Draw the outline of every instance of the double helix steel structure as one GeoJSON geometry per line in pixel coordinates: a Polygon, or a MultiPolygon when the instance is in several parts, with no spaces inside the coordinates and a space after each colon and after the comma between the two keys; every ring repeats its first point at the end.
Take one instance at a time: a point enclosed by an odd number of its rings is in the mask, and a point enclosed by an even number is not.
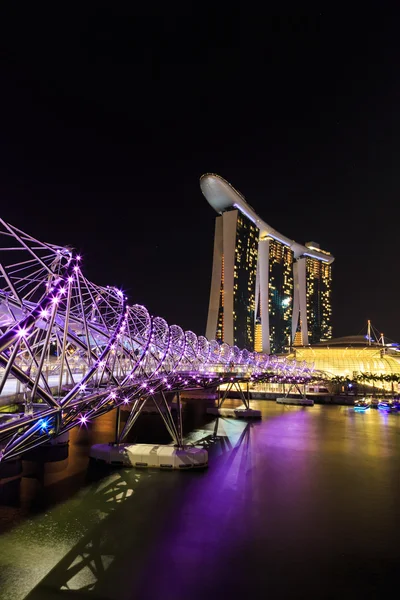
{"type": "Polygon", "coordinates": [[[214,388],[221,383],[236,382],[279,377],[280,381],[306,381],[313,375],[306,365],[280,357],[258,354],[199,336],[176,325],[169,326],[163,318],[150,316],[145,306],[129,305],[124,292],[116,288],[98,286],[87,280],[82,271],[81,258],[69,248],[41,242],[0,219],[0,399],[3,406],[17,402],[22,410],[16,413],[0,413],[0,460],[9,460],[121,405],[130,406],[130,414],[119,438],[124,439],[149,399],[154,402],[174,441],[179,445],[183,444],[181,420],[175,423],[170,410],[170,399],[182,390],[201,388],[214,388]]]}

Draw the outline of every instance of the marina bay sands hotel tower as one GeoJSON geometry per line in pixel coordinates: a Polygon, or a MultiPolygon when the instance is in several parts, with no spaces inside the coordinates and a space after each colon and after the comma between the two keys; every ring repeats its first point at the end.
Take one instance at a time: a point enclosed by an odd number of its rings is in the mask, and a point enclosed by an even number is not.
{"type": "Polygon", "coordinates": [[[216,218],[211,290],[206,335],[208,339],[217,339],[240,347],[267,353],[281,353],[290,345],[307,345],[332,338],[331,313],[331,265],[335,258],[330,253],[320,249],[318,243],[312,242],[302,245],[280,234],[258,216],[242,195],[220,176],[213,174],[204,174],[200,180],[202,192],[210,204],[221,215],[216,218]]]}

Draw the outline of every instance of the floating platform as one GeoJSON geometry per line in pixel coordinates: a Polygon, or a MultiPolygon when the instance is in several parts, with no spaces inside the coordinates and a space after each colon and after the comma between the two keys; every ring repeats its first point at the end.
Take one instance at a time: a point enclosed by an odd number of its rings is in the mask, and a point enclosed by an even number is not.
{"type": "Polygon", "coordinates": [[[261,419],[261,411],[259,410],[243,408],[228,408],[208,407],[206,410],[207,414],[210,414],[219,416],[236,418],[243,419],[261,419]]]}
{"type": "Polygon", "coordinates": [[[126,451],[127,444],[115,444],[111,443],[107,444],[103,443],[104,444],[96,444],[91,447],[89,454],[89,456],[97,461],[112,465],[130,467],[132,466],[126,451]]]}
{"type": "Polygon", "coordinates": [[[127,453],[133,467],[154,467],[164,469],[181,469],[203,468],[208,465],[208,453],[206,449],[192,447],[178,448],[173,446],[142,444],[127,445],[127,453]]]}
{"type": "Polygon", "coordinates": [[[196,468],[204,468],[208,466],[208,453],[205,449],[192,447],[178,448],[171,445],[135,444],[114,444],[97,444],[91,447],[90,453],[90,457],[107,464],[119,466],[142,468],[157,468],[165,470],[186,470],[196,468]]]}
{"type": "Polygon", "coordinates": [[[298,398],[282,397],[276,399],[276,403],[288,405],[310,406],[314,406],[314,402],[312,399],[308,398],[298,398]]]}

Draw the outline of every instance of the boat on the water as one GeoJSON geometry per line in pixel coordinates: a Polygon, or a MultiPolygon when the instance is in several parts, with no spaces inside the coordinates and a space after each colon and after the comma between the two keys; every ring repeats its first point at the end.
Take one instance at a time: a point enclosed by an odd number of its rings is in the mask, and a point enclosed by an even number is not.
{"type": "Polygon", "coordinates": [[[378,405],[378,409],[385,412],[399,412],[400,410],[400,401],[397,399],[391,399],[387,400],[383,400],[379,401],[378,405]]]}
{"type": "Polygon", "coordinates": [[[392,403],[392,407],[394,411],[400,411],[400,400],[396,398],[397,399],[393,399],[392,403]]]}
{"type": "Polygon", "coordinates": [[[356,400],[354,404],[354,408],[355,412],[364,412],[370,409],[371,405],[369,401],[365,398],[363,398],[359,400],[356,400]]]}
{"type": "Polygon", "coordinates": [[[378,410],[380,410],[386,412],[391,412],[392,408],[392,405],[390,401],[386,400],[383,400],[378,402],[378,410]]]}

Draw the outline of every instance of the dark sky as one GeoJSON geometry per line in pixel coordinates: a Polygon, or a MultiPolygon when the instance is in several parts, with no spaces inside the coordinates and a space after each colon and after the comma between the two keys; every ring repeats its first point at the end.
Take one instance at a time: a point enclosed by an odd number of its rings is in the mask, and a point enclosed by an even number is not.
{"type": "Polygon", "coordinates": [[[359,332],[368,318],[390,338],[400,340],[399,306],[400,86],[399,20],[393,15],[333,15],[324,12],[300,16],[247,16],[244,12],[208,13],[206,8],[177,16],[148,11],[141,14],[97,9],[48,13],[24,12],[19,3],[16,11],[1,18],[0,107],[0,217],[48,242],[73,245],[82,252],[87,276],[98,284],[122,285],[133,302],[146,304],[150,311],[199,334],[204,334],[210,285],[215,214],[200,192],[199,176],[206,171],[220,174],[241,191],[260,216],[283,234],[302,242],[314,240],[337,257],[333,267],[333,301],[334,336],[359,332]]]}

